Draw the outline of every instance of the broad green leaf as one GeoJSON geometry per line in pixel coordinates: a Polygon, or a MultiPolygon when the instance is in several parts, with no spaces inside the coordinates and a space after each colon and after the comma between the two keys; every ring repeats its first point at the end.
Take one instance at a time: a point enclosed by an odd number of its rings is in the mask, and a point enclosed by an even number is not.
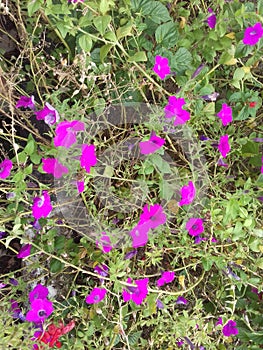
{"type": "Polygon", "coordinates": [[[96,28],[102,36],[104,34],[107,27],[111,21],[111,16],[107,15],[105,15],[103,16],[95,17],[93,21],[96,28]]]}
{"type": "Polygon", "coordinates": [[[64,268],[64,264],[58,260],[54,258],[52,258],[50,262],[50,269],[51,273],[56,273],[60,272],[64,268]]]}
{"type": "Polygon", "coordinates": [[[259,144],[255,142],[248,140],[246,144],[242,146],[241,151],[242,155],[246,157],[249,157],[254,155],[258,155],[259,151],[259,144]]]}
{"type": "Polygon", "coordinates": [[[109,10],[111,6],[114,6],[114,1],[110,0],[101,0],[100,2],[100,7],[99,5],[100,12],[103,14],[101,15],[105,15],[109,10]]]}
{"type": "Polygon", "coordinates": [[[110,32],[105,33],[104,37],[105,39],[110,41],[114,43],[118,42],[117,41],[117,38],[115,33],[112,31],[108,31],[110,32]]]}
{"type": "Polygon", "coordinates": [[[28,155],[32,155],[34,153],[35,149],[35,144],[34,140],[29,140],[24,150],[24,152],[28,154],[28,155]]]}
{"type": "Polygon", "coordinates": [[[134,0],[130,2],[132,7],[136,12],[139,12],[145,17],[158,24],[170,21],[171,19],[168,10],[165,5],[157,1],[134,0]]]}
{"type": "Polygon", "coordinates": [[[136,54],[128,58],[128,61],[131,62],[143,62],[147,61],[147,57],[144,51],[140,51],[136,53],[134,53],[136,54]]]}
{"type": "Polygon", "coordinates": [[[179,48],[176,52],[172,57],[172,61],[171,63],[172,69],[174,69],[177,73],[181,73],[190,68],[191,66],[192,60],[192,56],[190,52],[187,49],[183,48],[179,48]]]}
{"type": "Polygon", "coordinates": [[[90,52],[90,51],[92,47],[92,41],[91,37],[87,34],[83,34],[78,37],[78,43],[81,49],[85,51],[86,52],[90,52]]]}
{"type": "Polygon", "coordinates": [[[104,62],[104,60],[109,52],[113,46],[112,44],[105,44],[107,45],[103,45],[100,49],[100,58],[101,62],[104,62]]]}
{"type": "Polygon", "coordinates": [[[40,0],[33,0],[29,1],[27,5],[28,15],[30,18],[42,5],[42,1],[40,0]]]}
{"type": "Polygon", "coordinates": [[[130,22],[124,26],[118,28],[116,32],[118,40],[119,39],[120,39],[124,37],[132,35],[132,30],[133,26],[130,22]]]}
{"type": "Polygon", "coordinates": [[[245,75],[245,73],[243,69],[241,68],[237,68],[234,73],[233,77],[233,81],[234,80],[238,81],[243,79],[245,75]]]}
{"type": "Polygon", "coordinates": [[[179,33],[175,23],[171,21],[163,24],[159,26],[158,27],[155,33],[156,42],[159,44],[162,44],[162,46],[168,49],[176,45],[177,41],[178,41],[179,33]]]}

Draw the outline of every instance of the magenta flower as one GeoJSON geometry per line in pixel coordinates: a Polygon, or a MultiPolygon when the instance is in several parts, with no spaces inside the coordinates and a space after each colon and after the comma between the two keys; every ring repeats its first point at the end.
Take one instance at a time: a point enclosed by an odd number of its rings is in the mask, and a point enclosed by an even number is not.
{"type": "Polygon", "coordinates": [[[35,107],[34,96],[29,97],[25,96],[21,96],[19,100],[17,102],[15,107],[18,108],[22,107],[27,108],[33,109],[34,111],[35,107]]]}
{"type": "Polygon", "coordinates": [[[155,132],[152,132],[149,141],[144,141],[139,143],[140,149],[142,154],[148,154],[153,153],[157,150],[162,147],[165,142],[165,140],[157,136],[156,136],[155,132]]]}
{"type": "Polygon", "coordinates": [[[167,272],[163,272],[162,276],[157,281],[157,286],[160,287],[164,285],[165,284],[171,283],[174,280],[175,276],[175,272],[171,271],[165,271],[167,272]]]}
{"type": "Polygon", "coordinates": [[[107,292],[108,291],[104,288],[94,288],[86,298],[86,300],[85,298],[86,303],[91,304],[96,304],[103,300],[107,292]]]}
{"type": "Polygon", "coordinates": [[[189,180],[188,185],[183,186],[181,189],[181,195],[182,199],[181,200],[178,204],[179,206],[188,205],[194,200],[196,194],[196,190],[193,182],[189,180]]]}
{"type": "Polygon", "coordinates": [[[60,118],[60,117],[56,109],[53,107],[47,102],[46,101],[45,106],[42,110],[36,112],[36,116],[37,120],[44,120],[46,124],[51,125],[52,125],[58,122],[60,118]]]}
{"type": "Polygon", "coordinates": [[[101,236],[100,240],[96,240],[96,247],[102,249],[103,252],[106,253],[110,252],[113,248],[111,245],[110,237],[104,232],[102,232],[102,238],[101,236]]]}
{"type": "Polygon", "coordinates": [[[184,98],[177,98],[174,96],[170,96],[168,100],[168,103],[164,109],[166,118],[171,118],[175,117],[174,123],[175,127],[176,125],[185,124],[190,118],[190,113],[187,111],[182,109],[182,108],[185,104],[185,102],[184,98]]]}
{"type": "Polygon", "coordinates": [[[42,158],[43,165],[43,169],[46,173],[53,174],[53,175],[55,178],[59,178],[68,173],[68,168],[64,166],[62,165],[64,164],[59,163],[58,159],[54,158],[45,158],[47,159],[42,158]]]}
{"type": "MultiPolygon", "coordinates": [[[[128,291],[125,289],[123,289],[122,295],[125,302],[132,300],[135,304],[140,305],[146,297],[148,293],[148,284],[149,280],[150,279],[146,278],[141,280],[136,280],[134,281],[137,286],[138,287],[125,287],[130,291],[128,291]]],[[[131,283],[132,282],[131,278],[127,278],[127,283],[131,283]]]]}
{"type": "Polygon", "coordinates": [[[223,335],[226,336],[237,335],[238,333],[238,329],[236,327],[236,322],[232,320],[230,320],[223,326],[222,331],[223,335]]]}
{"type": "Polygon", "coordinates": [[[189,235],[193,236],[197,236],[201,234],[204,230],[203,224],[203,220],[200,218],[192,218],[188,220],[186,224],[186,228],[188,231],[189,235]]]}
{"type": "Polygon", "coordinates": [[[219,158],[218,162],[216,163],[220,166],[222,166],[227,168],[228,166],[228,164],[224,162],[222,158],[219,158]]]}
{"type": "Polygon", "coordinates": [[[84,123],[77,120],[72,120],[74,121],[63,121],[58,124],[55,131],[56,135],[54,139],[54,143],[55,147],[62,146],[66,148],[68,148],[72,145],[77,141],[76,137],[76,133],[80,131],[84,131],[85,127],[84,123]]]}
{"type": "Polygon", "coordinates": [[[170,74],[170,70],[168,58],[157,55],[155,58],[155,64],[153,68],[153,71],[163,80],[166,76],[170,74]]]}
{"type": "Polygon", "coordinates": [[[212,29],[215,28],[216,22],[216,16],[211,8],[208,8],[208,11],[212,14],[207,18],[207,22],[208,26],[212,29]]]}
{"type": "Polygon", "coordinates": [[[230,151],[230,147],[228,135],[224,135],[220,137],[220,139],[219,143],[218,148],[222,156],[223,157],[225,158],[229,152],[230,151]]]}
{"type": "Polygon", "coordinates": [[[29,300],[31,303],[36,299],[46,299],[49,293],[48,288],[42,285],[43,284],[39,284],[34,287],[34,288],[29,294],[29,300]]]}
{"type": "Polygon", "coordinates": [[[82,193],[84,190],[84,181],[77,181],[76,184],[78,192],[78,193],[82,193]]]}
{"type": "MultiPolygon", "coordinates": [[[[105,277],[108,275],[108,271],[109,269],[107,265],[106,264],[103,264],[95,266],[94,271],[95,272],[100,275],[100,276],[105,277]]],[[[104,279],[102,277],[100,280],[102,284],[104,280],[104,279]]]]}
{"type": "Polygon", "coordinates": [[[76,3],[80,2],[81,3],[85,1],[83,0],[68,0],[69,3],[76,3]]]}
{"type": "Polygon", "coordinates": [[[92,143],[92,145],[83,144],[82,147],[82,154],[80,159],[80,163],[81,167],[85,168],[87,173],[90,173],[90,167],[96,165],[97,161],[97,160],[95,152],[95,147],[92,143]]]}
{"type": "Polygon", "coordinates": [[[0,179],[5,179],[10,175],[11,171],[13,165],[11,160],[7,159],[3,160],[0,164],[0,179]]]}
{"type": "Polygon", "coordinates": [[[189,301],[184,298],[185,297],[179,296],[176,301],[176,304],[182,304],[186,305],[188,302],[189,301]]]}
{"type": "Polygon", "coordinates": [[[222,317],[219,317],[218,321],[216,322],[215,326],[222,325],[223,325],[222,317]]]}
{"type": "Polygon", "coordinates": [[[44,322],[46,318],[50,316],[50,315],[53,311],[53,307],[52,302],[46,299],[34,299],[31,304],[31,308],[26,315],[26,320],[30,322],[39,323],[40,323],[44,322]]]}
{"type": "Polygon", "coordinates": [[[17,258],[24,258],[30,255],[31,248],[31,244],[27,244],[22,247],[17,255],[17,258]]]}
{"type": "Polygon", "coordinates": [[[33,203],[32,209],[32,213],[35,219],[44,218],[42,217],[47,217],[52,210],[52,206],[51,204],[50,197],[47,191],[43,191],[42,195],[43,196],[34,198],[33,203]]]}
{"type": "Polygon", "coordinates": [[[246,29],[244,33],[243,43],[246,45],[248,45],[252,46],[258,43],[258,42],[261,38],[263,35],[263,28],[261,23],[259,22],[257,22],[254,26],[246,28],[246,29]]]}
{"type": "Polygon", "coordinates": [[[223,126],[225,126],[229,124],[233,120],[232,115],[232,111],[231,107],[224,103],[220,111],[217,115],[222,121],[223,126]]]}
{"type": "Polygon", "coordinates": [[[150,229],[149,223],[147,222],[144,223],[140,225],[138,223],[129,233],[133,240],[132,247],[135,248],[146,245],[148,241],[148,233],[150,229]]]}
{"type": "Polygon", "coordinates": [[[157,204],[151,205],[150,206],[146,204],[143,208],[143,212],[140,216],[140,219],[138,225],[141,225],[147,222],[149,224],[149,228],[155,228],[165,223],[166,221],[166,216],[161,205],[157,204]]]}

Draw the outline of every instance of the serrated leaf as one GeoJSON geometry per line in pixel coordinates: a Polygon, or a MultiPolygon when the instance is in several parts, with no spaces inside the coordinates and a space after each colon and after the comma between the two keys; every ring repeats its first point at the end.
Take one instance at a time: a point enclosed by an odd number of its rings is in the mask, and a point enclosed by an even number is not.
{"type": "Polygon", "coordinates": [[[162,46],[168,49],[176,45],[177,42],[179,37],[179,33],[175,23],[171,21],[172,22],[165,23],[159,26],[156,30],[155,35],[156,41],[158,44],[162,44],[162,46]]]}

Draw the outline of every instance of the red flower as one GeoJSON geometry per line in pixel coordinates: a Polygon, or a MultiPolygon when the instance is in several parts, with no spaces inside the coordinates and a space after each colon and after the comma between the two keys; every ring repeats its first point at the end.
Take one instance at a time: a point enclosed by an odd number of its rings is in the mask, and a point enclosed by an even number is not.
{"type": "MultiPolygon", "coordinates": [[[[59,327],[53,324],[49,325],[47,331],[44,332],[37,336],[37,339],[42,342],[46,344],[49,344],[49,348],[53,348],[55,346],[60,349],[62,345],[60,341],[58,341],[59,337],[63,336],[62,335],[67,333],[73,329],[75,325],[75,320],[71,320],[66,326],[64,326],[62,321],[59,322],[59,327]]],[[[34,347],[37,349],[39,349],[39,347],[34,347]]],[[[42,349],[41,345],[40,349],[42,349]]]]}
{"type": "Polygon", "coordinates": [[[253,102],[249,102],[249,106],[250,108],[254,108],[255,107],[257,103],[255,101],[253,102]]]}

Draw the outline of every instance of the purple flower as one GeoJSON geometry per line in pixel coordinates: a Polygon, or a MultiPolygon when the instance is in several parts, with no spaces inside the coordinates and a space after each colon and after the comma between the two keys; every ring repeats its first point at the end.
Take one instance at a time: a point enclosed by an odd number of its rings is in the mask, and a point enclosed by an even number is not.
{"type": "Polygon", "coordinates": [[[4,283],[0,283],[0,289],[4,288],[4,287],[8,285],[4,283]]]}
{"type": "Polygon", "coordinates": [[[76,3],[81,2],[81,3],[85,1],[83,0],[68,0],[69,3],[76,3]]]}
{"type": "Polygon", "coordinates": [[[160,309],[164,309],[164,304],[159,300],[161,299],[157,299],[156,302],[156,307],[160,309]]]}
{"type": "Polygon", "coordinates": [[[214,14],[212,9],[210,8],[208,8],[208,11],[212,14],[207,18],[207,22],[208,26],[212,29],[215,28],[216,22],[216,15],[214,14]]]}
{"type": "Polygon", "coordinates": [[[219,96],[219,93],[215,92],[212,93],[207,95],[204,95],[200,97],[203,98],[205,101],[212,102],[216,101],[218,96],[219,96]]]}
{"type": "Polygon", "coordinates": [[[110,237],[104,232],[102,232],[102,238],[101,236],[100,240],[96,240],[96,247],[101,249],[103,252],[104,253],[108,253],[114,248],[111,245],[110,237]]]}
{"type": "Polygon", "coordinates": [[[29,300],[31,303],[36,299],[46,299],[46,296],[47,298],[49,292],[47,287],[44,286],[40,284],[39,284],[34,287],[34,288],[29,294],[29,300]]]}
{"type": "Polygon", "coordinates": [[[76,185],[77,187],[78,193],[82,193],[84,190],[84,181],[76,181],[76,185]]]}
{"type": "Polygon", "coordinates": [[[262,162],[261,173],[263,173],[263,155],[261,161],[262,162]]]}
{"type": "Polygon", "coordinates": [[[50,197],[47,191],[43,191],[42,195],[43,196],[34,198],[33,203],[32,209],[32,213],[35,219],[44,218],[42,217],[47,217],[52,210],[52,206],[50,201],[50,197]]]}
{"type": "Polygon", "coordinates": [[[0,234],[0,239],[1,239],[6,236],[7,233],[3,231],[1,231],[0,234]]]}
{"type": "Polygon", "coordinates": [[[231,107],[224,103],[220,111],[217,115],[222,121],[223,126],[225,126],[229,124],[233,120],[232,115],[232,111],[231,107]]]}
{"type": "Polygon", "coordinates": [[[244,33],[243,43],[246,45],[248,45],[252,46],[258,43],[258,42],[261,38],[263,35],[263,28],[261,23],[259,22],[257,22],[254,26],[246,28],[246,29],[244,33]]]}
{"type": "MultiPolygon", "coordinates": [[[[95,266],[94,271],[95,272],[100,275],[100,276],[105,277],[108,275],[108,271],[109,269],[107,265],[103,264],[101,265],[99,265],[95,266]]],[[[102,282],[105,280],[103,278],[99,280],[102,282]]]]}
{"type": "Polygon", "coordinates": [[[205,66],[205,64],[201,64],[195,71],[192,75],[191,78],[192,79],[196,77],[201,71],[205,66]]]}
{"type": "Polygon", "coordinates": [[[177,346],[180,347],[184,344],[184,340],[180,340],[180,338],[176,343],[177,346]]]}
{"type": "Polygon", "coordinates": [[[202,237],[199,235],[195,237],[194,244],[199,244],[203,241],[206,241],[208,239],[203,237],[202,237]]]}
{"type": "Polygon", "coordinates": [[[95,147],[92,143],[92,145],[83,144],[82,147],[82,154],[80,159],[80,163],[81,167],[85,168],[85,169],[87,173],[90,173],[90,167],[96,165],[97,161],[97,160],[95,152],[95,147]]]}
{"type": "Polygon", "coordinates": [[[0,179],[5,179],[10,175],[11,171],[13,164],[12,166],[12,161],[8,159],[3,160],[0,164],[0,179]]]}
{"type": "Polygon", "coordinates": [[[32,225],[35,230],[39,231],[41,228],[41,226],[38,220],[36,219],[32,222],[31,223],[32,225]]]}
{"type": "Polygon", "coordinates": [[[85,298],[86,303],[91,304],[96,304],[103,300],[107,292],[108,291],[104,288],[94,288],[86,298],[86,300],[85,298]]]}
{"type": "Polygon", "coordinates": [[[181,189],[181,195],[182,199],[181,200],[178,204],[179,206],[188,205],[194,200],[196,194],[196,190],[193,182],[189,180],[188,185],[183,186],[181,189]]]}
{"type": "Polygon", "coordinates": [[[42,158],[43,166],[43,171],[45,171],[47,173],[52,174],[55,178],[59,178],[68,173],[68,168],[64,166],[62,165],[64,164],[59,163],[58,159],[54,158],[45,158],[47,159],[42,158]]]}
{"type": "Polygon", "coordinates": [[[253,138],[253,141],[263,143],[263,138],[253,138]]]}
{"type": "Polygon", "coordinates": [[[179,296],[176,301],[176,304],[182,304],[186,305],[188,302],[189,301],[184,298],[185,297],[179,296]]]}
{"type": "Polygon", "coordinates": [[[22,107],[29,108],[33,110],[35,109],[35,107],[34,96],[29,97],[25,96],[21,96],[19,100],[18,99],[16,106],[14,107],[18,108],[22,107]]]}
{"type": "Polygon", "coordinates": [[[134,248],[138,248],[138,247],[146,245],[148,241],[148,233],[150,229],[149,221],[139,225],[138,223],[129,233],[132,238],[133,241],[132,246],[134,248]]]}
{"type": "MultiPolygon", "coordinates": [[[[123,289],[122,295],[125,302],[132,300],[132,301],[138,305],[140,305],[146,297],[148,293],[148,284],[149,280],[150,279],[146,278],[141,280],[136,280],[134,281],[137,286],[138,287],[127,287],[127,288],[130,292],[126,291],[128,290],[123,289]]],[[[127,283],[131,283],[132,282],[131,278],[128,278],[127,283]]]]}
{"type": "Polygon", "coordinates": [[[218,162],[216,163],[220,166],[223,166],[227,168],[228,166],[228,164],[224,162],[222,158],[219,158],[218,162]]]}
{"type": "Polygon", "coordinates": [[[171,283],[174,280],[175,276],[175,272],[171,271],[166,271],[165,273],[164,271],[160,279],[157,280],[157,286],[160,287],[164,285],[165,284],[171,283]]]}
{"type": "Polygon", "coordinates": [[[46,299],[34,299],[31,304],[31,308],[26,315],[26,320],[30,322],[39,323],[40,323],[44,322],[46,318],[50,316],[50,315],[53,311],[53,307],[52,302],[46,299]]]}
{"type": "Polygon", "coordinates": [[[133,250],[132,250],[127,253],[126,254],[124,257],[125,260],[130,259],[136,255],[137,254],[137,250],[135,249],[133,250]]]}
{"type": "Polygon", "coordinates": [[[197,236],[201,234],[204,230],[203,224],[203,220],[200,218],[190,218],[186,224],[186,228],[188,231],[189,235],[193,236],[197,236]]]}
{"type": "Polygon", "coordinates": [[[226,336],[237,335],[238,333],[238,329],[236,327],[236,322],[232,320],[230,320],[223,326],[222,331],[223,335],[226,336]]]}
{"type": "Polygon", "coordinates": [[[222,317],[219,317],[218,321],[216,322],[215,326],[222,325],[223,325],[222,317]]]}
{"type": "Polygon", "coordinates": [[[174,96],[170,96],[168,100],[168,104],[166,105],[164,110],[165,112],[165,116],[166,118],[170,118],[175,117],[174,124],[175,125],[185,124],[190,118],[190,113],[187,111],[182,109],[182,108],[185,104],[185,102],[184,98],[177,98],[174,96]]]}
{"type": "Polygon", "coordinates": [[[155,58],[155,64],[153,68],[153,71],[163,80],[166,76],[170,74],[170,70],[169,63],[168,59],[166,57],[158,56],[158,54],[155,58]]]}
{"type": "Polygon", "coordinates": [[[162,147],[165,142],[165,140],[157,136],[156,136],[155,132],[152,132],[149,141],[144,141],[139,143],[140,149],[142,154],[148,154],[153,153],[157,150],[162,147]]]}
{"type": "Polygon", "coordinates": [[[157,204],[152,205],[148,206],[147,203],[143,208],[143,212],[140,216],[140,219],[138,225],[141,225],[147,222],[149,224],[149,228],[155,228],[165,223],[166,221],[166,216],[161,205],[157,204]]]}
{"type": "Polygon", "coordinates": [[[36,116],[37,120],[44,120],[46,124],[51,125],[52,125],[58,122],[60,118],[60,117],[56,109],[53,107],[47,102],[46,101],[45,106],[42,110],[36,112],[36,116]]]}
{"type": "Polygon", "coordinates": [[[76,137],[76,133],[79,131],[84,131],[85,127],[84,123],[77,120],[72,120],[74,121],[63,121],[58,124],[55,131],[56,135],[54,139],[54,143],[55,147],[62,146],[66,148],[68,148],[72,145],[77,141],[76,137]]]}
{"type": "Polygon", "coordinates": [[[228,135],[224,135],[220,137],[219,146],[218,144],[218,149],[220,152],[222,156],[223,157],[225,158],[229,152],[231,148],[230,149],[229,139],[228,135]]]}
{"type": "Polygon", "coordinates": [[[30,255],[31,245],[32,244],[27,244],[22,247],[17,255],[17,258],[24,258],[30,255]]]}

